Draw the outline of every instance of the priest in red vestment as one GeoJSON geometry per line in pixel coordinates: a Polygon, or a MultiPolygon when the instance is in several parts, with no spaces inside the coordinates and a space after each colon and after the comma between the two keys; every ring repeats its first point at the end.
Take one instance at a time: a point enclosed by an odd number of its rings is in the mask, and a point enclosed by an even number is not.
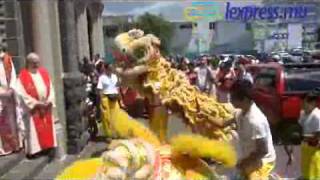
{"type": "Polygon", "coordinates": [[[17,84],[19,92],[21,95],[25,105],[25,110],[27,114],[26,127],[26,151],[27,155],[33,155],[37,153],[45,150],[50,151],[57,145],[56,139],[56,135],[54,125],[54,119],[53,115],[52,110],[55,105],[55,100],[54,91],[51,80],[47,71],[45,68],[40,66],[40,60],[39,56],[35,53],[30,53],[26,59],[26,68],[21,70],[17,84]]]}
{"type": "Polygon", "coordinates": [[[3,50],[0,53],[0,155],[6,155],[20,150],[23,146],[23,130],[24,128],[21,111],[18,100],[19,100],[17,95],[15,91],[16,87],[16,74],[14,66],[12,60],[11,56],[3,50]]]}

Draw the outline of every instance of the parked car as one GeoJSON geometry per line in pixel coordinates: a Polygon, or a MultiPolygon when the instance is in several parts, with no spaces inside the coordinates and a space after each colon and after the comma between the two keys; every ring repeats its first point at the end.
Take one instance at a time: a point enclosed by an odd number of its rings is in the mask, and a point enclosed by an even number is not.
{"type": "MultiPolygon", "coordinates": [[[[302,109],[303,98],[306,93],[317,87],[320,87],[320,64],[288,64],[282,65],[278,63],[269,63],[267,64],[256,64],[248,65],[247,70],[254,76],[254,87],[253,96],[254,100],[264,113],[266,115],[273,130],[273,133],[277,133],[276,129],[280,128],[280,132],[292,125],[296,125],[302,109]]],[[[278,134],[277,136],[282,136],[278,134]]]]}
{"type": "Polygon", "coordinates": [[[298,63],[304,62],[303,61],[303,57],[304,53],[302,49],[292,49],[294,50],[290,51],[290,58],[291,58],[293,62],[298,63]]]}
{"type": "Polygon", "coordinates": [[[313,43],[311,45],[311,49],[314,50],[319,50],[320,48],[320,43],[318,42],[313,43]]]}
{"type": "Polygon", "coordinates": [[[313,63],[314,62],[320,63],[320,50],[314,50],[310,52],[311,58],[313,63]]]}
{"type": "Polygon", "coordinates": [[[279,51],[277,52],[272,52],[270,55],[268,63],[269,62],[277,62],[281,64],[295,63],[295,61],[289,53],[285,51],[279,51]]]}
{"type": "Polygon", "coordinates": [[[311,50],[302,48],[294,48],[289,51],[291,59],[294,60],[292,61],[298,63],[305,62],[311,62],[312,58],[311,60],[311,50]]]}

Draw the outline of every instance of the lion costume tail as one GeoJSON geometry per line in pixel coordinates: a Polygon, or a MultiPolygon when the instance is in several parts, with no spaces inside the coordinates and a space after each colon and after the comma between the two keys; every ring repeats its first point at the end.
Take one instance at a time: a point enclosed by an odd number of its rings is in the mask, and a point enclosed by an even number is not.
{"type": "Polygon", "coordinates": [[[131,138],[138,138],[142,139],[151,144],[157,147],[161,146],[160,145],[160,142],[157,136],[151,131],[141,123],[136,120],[131,118],[125,111],[119,108],[114,114],[114,116],[116,117],[112,118],[117,120],[113,123],[111,121],[111,126],[112,130],[117,137],[126,139],[131,138]]]}
{"type": "MultiPolygon", "coordinates": [[[[160,142],[156,135],[153,133],[146,127],[141,123],[131,118],[126,112],[119,108],[115,111],[113,115],[116,120],[114,123],[110,121],[111,130],[116,137],[125,139],[134,138],[138,138],[142,139],[156,147],[160,147],[160,142]]],[[[65,180],[74,179],[85,180],[94,179],[94,178],[99,170],[104,164],[101,157],[99,158],[94,158],[76,161],[70,166],[63,170],[63,172],[56,177],[56,180],[65,180]]]]}
{"type": "Polygon", "coordinates": [[[234,149],[231,145],[226,142],[222,141],[212,140],[202,136],[193,134],[189,134],[191,135],[179,135],[175,137],[172,138],[170,144],[171,144],[172,152],[175,154],[187,154],[190,156],[198,158],[209,158],[222,163],[227,167],[234,167],[236,163],[237,159],[236,157],[236,153],[234,149]]]}

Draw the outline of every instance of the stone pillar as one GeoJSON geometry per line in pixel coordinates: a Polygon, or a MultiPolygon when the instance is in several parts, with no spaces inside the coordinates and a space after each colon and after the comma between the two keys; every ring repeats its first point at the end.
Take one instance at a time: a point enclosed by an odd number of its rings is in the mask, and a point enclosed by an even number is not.
{"type": "Polygon", "coordinates": [[[77,72],[78,70],[78,56],[77,39],[77,35],[75,19],[75,11],[74,6],[75,0],[62,0],[64,1],[59,1],[59,8],[61,35],[61,42],[64,70],[66,72],[77,72]]]}
{"type": "Polygon", "coordinates": [[[66,117],[67,119],[68,153],[72,154],[76,154],[80,152],[87,143],[89,137],[88,128],[88,124],[82,116],[83,109],[81,105],[84,100],[86,96],[85,87],[85,82],[81,75],[79,71],[78,64],[79,57],[78,53],[77,32],[77,28],[75,20],[75,0],[64,0],[59,2],[60,27],[61,33],[61,41],[63,61],[64,69],[64,76],[63,76],[65,91],[66,117]]]}
{"type": "Polygon", "coordinates": [[[60,139],[60,143],[58,157],[63,158],[66,153],[67,148],[66,145],[66,138],[67,140],[66,131],[66,119],[65,104],[64,89],[62,77],[63,71],[62,56],[61,49],[60,32],[59,23],[58,0],[50,0],[49,3],[49,7],[51,7],[50,15],[51,19],[51,40],[53,56],[54,64],[54,69],[55,73],[54,84],[55,92],[59,92],[60,93],[56,93],[56,107],[58,107],[56,113],[59,114],[60,120],[60,122],[56,127],[58,139],[60,139]]]}
{"type": "Polygon", "coordinates": [[[34,47],[33,48],[36,53],[38,53],[41,59],[42,65],[44,65],[48,70],[52,78],[54,75],[54,70],[53,61],[54,63],[52,48],[51,39],[51,35],[50,31],[51,29],[50,22],[51,18],[49,15],[49,11],[51,10],[51,6],[49,9],[49,0],[33,0],[32,3],[32,29],[33,39],[32,39],[34,47]]]}
{"type": "Polygon", "coordinates": [[[104,57],[105,54],[103,36],[103,27],[102,14],[104,6],[99,0],[97,0],[95,1],[90,3],[88,7],[90,19],[91,30],[90,34],[91,48],[91,54],[93,55],[98,53],[102,56],[100,57],[104,57]]]}
{"type": "Polygon", "coordinates": [[[76,25],[78,44],[78,51],[80,60],[81,60],[85,57],[88,57],[90,60],[90,54],[89,43],[90,45],[89,39],[88,26],[87,11],[86,11],[88,3],[86,0],[79,0],[75,2],[76,18],[76,25]]]}
{"type": "Polygon", "coordinates": [[[31,40],[32,50],[39,54],[42,62],[42,65],[46,67],[50,74],[55,89],[56,101],[57,108],[54,109],[55,118],[55,126],[57,131],[58,145],[58,157],[62,157],[65,153],[65,137],[63,124],[65,124],[64,107],[63,85],[61,79],[62,70],[61,65],[61,54],[59,46],[60,41],[56,38],[59,37],[59,31],[57,11],[57,1],[47,0],[33,0],[31,6],[31,13],[32,21],[31,19],[32,28],[31,28],[32,38],[31,40]]]}

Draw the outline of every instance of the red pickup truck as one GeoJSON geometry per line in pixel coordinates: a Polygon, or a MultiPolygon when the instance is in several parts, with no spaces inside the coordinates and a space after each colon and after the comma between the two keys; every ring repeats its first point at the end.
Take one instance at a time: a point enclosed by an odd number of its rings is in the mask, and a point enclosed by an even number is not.
{"type": "MultiPolygon", "coordinates": [[[[286,128],[291,125],[296,124],[302,109],[303,97],[307,92],[317,87],[320,87],[320,64],[287,64],[283,65],[276,63],[269,63],[265,64],[252,64],[246,66],[248,72],[252,74],[254,78],[254,88],[253,97],[256,103],[261,109],[267,117],[272,128],[286,128]]],[[[281,131],[286,129],[280,129],[281,131]]]]}

